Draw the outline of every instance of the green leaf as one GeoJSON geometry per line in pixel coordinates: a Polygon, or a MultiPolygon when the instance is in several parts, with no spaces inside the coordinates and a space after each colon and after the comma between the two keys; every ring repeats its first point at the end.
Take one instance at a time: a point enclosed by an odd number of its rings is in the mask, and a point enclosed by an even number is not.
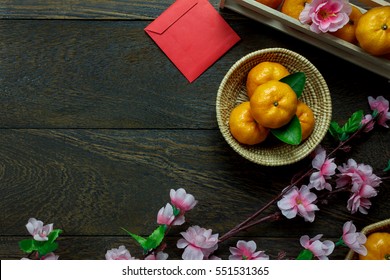
{"type": "Polygon", "coordinates": [[[351,116],[342,128],[342,131],[348,134],[354,133],[356,131],[360,128],[363,117],[363,110],[359,110],[351,115],[351,116]]]}
{"type": "Polygon", "coordinates": [[[149,251],[149,250],[157,248],[161,243],[164,238],[166,230],[166,226],[165,225],[161,225],[155,229],[153,233],[146,238],[137,235],[130,232],[123,228],[122,229],[127,232],[130,236],[138,242],[145,251],[149,251]]]}
{"type": "Polygon", "coordinates": [[[313,254],[310,250],[306,249],[305,249],[303,250],[302,250],[296,259],[297,260],[312,260],[313,256],[313,254]]]}
{"type": "Polygon", "coordinates": [[[348,139],[350,135],[351,134],[355,132],[361,127],[361,123],[363,118],[363,110],[359,110],[351,115],[351,116],[343,126],[341,128],[340,126],[337,122],[333,121],[330,124],[329,131],[332,136],[336,139],[342,141],[344,141],[348,139]]]}
{"type": "Polygon", "coordinates": [[[19,246],[22,251],[26,253],[30,253],[36,250],[34,239],[24,239],[26,240],[22,240],[19,242],[19,246]]]}
{"type": "Polygon", "coordinates": [[[58,243],[56,242],[51,242],[45,241],[40,243],[39,247],[37,247],[37,251],[38,251],[40,257],[44,256],[54,251],[58,248],[58,243]]]}
{"type": "Polygon", "coordinates": [[[175,217],[179,215],[180,213],[180,209],[176,208],[173,204],[172,206],[173,210],[173,213],[175,217]]]}
{"type": "Polygon", "coordinates": [[[135,234],[134,234],[123,228],[121,228],[125,231],[136,241],[139,243],[144,250],[147,250],[146,245],[145,245],[147,240],[144,238],[135,234]]]}
{"type": "Polygon", "coordinates": [[[291,74],[279,80],[282,82],[287,84],[293,89],[297,96],[299,98],[302,94],[305,84],[306,80],[306,76],[305,73],[301,72],[298,72],[291,74]]]}
{"type": "Polygon", "coordinates": [[[146,242],[146,246],[148,250],[157,248],[161,243],[164,238],[166,230],[167,227],[165,225],[161,225],[147,238],[146,242]]]}
{"type": "Polygon", "coordinates": [[[55,230],[54,230],[50,233],[48,237],[48,241],[49,243],[53,243],[58,237],[62,232],[62,230],[61,229],[57,229],[55,230]]]}
{"type": "Polygon", "coordinates": [[[390,170],[390,161],[389,159],[387,167],[382,171],[386,172],[389,172],[390,170]]]}
{"type": "Polygon", "coordinates": [[[331,121],[329,128],[329,131],[330,133],[334,138],[339,140],[339,136],[342,134],[342,130],[338,123],[334,121],[331,121]]]}
{"type": "Polygon", "coordinates": [[[297,145],[301,142],[302,138],[301,126],[298,117],[295,115],[290,122],[286,125],[280,128],[276,129],[271,129],[271,133],[280,140],[285,143],[293,145],[297,145]]]}

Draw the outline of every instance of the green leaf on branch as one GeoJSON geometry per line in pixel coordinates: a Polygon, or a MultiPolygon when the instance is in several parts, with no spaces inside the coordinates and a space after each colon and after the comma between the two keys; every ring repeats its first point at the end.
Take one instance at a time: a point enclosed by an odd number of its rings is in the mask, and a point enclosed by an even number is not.
{"type": "Polygon", "coordinates": [[[146,239],[142,237],[132,233],[127,230],[123,228],[121,228],[125,231],[136,241],[140,244],[143,249],[146,250],[145,246],[146,240],[146,239]]]}
{"type": "Polygon", "coordinates": [[[295,115],[290,122],[286,125],[280,128],[276,129],[271,129],[271,133],[277,138],[283,142],[292,145],[299,145],[302,139],[302,135],[301,126],[298,117],[295,115]]]}
{"type": "Polygon", "coordinates": [[[166,230],[166,226],[161,224],[158,228],[153,231],[153,233],[146,238],[144,238],[138,235],[132,233],[123,228],[122,229],[128,233],[133,239],[139,243],[142,248],[146,251],[157,248],[161,243],[164,238],[166,230]]]}
{"type": "Polygon", "coordinates": [[[173,205],[172,204],[173,212],[173,213],[175,217],[179,215],[180,213],[180,209],[179,209],[173,205]]]}
{"type": "Polygon", "coordinates": [[[342,129],[337,122],[333,121],[332,120],[329,127],[329,131],[332,136],[337,139],[339,139],[339,135],[343,134],[342,129]]]}
{"type": "Polygon", "coordinates": [[[291,74],[281,79],[279,81],[287,84],[293,89],[297,96],[299,98],[302,94],[305,84],[306,80],[306,76],[305,73],[301,72],[298,72],[291,74]]]}
{"type": "Polygon", "coordinates": [[[382,171],[386,172],[389,172],[390,170],[390,161],[389,159],[387,167],[382,171]]]}
{"type": "Polygon", "coordinates": [[[52,231],[51,231],[49,235],[48,236],[48,242],[53,243],[59,236],[62,232],[62,230],[60,229],[56,229],[52,231]]]}
{"type": "Polygon", "coordinates": [[[346,141],[350,136],[352,134],[358,130],[361,126],[361,124],[363,117],[363,110],[359,110],[351,115],[351,116],[343,126],[341,128],[340,126],[337,122],[333,121],[330,124],[329,129],[329,133],[336,139],[340,141],[346,141]]]}
{"type": "Polygon", "coordinates": [[[363,110],[360,110],[356,112],[352,114],[352,115],[345,124],[342,128],[343,132],[350,134],[355,132],[361,127],[361,123],[363,118],[363,110]]]}
{"type": "Polygon", "coordinates": [[[296,259],[297,260],[312,260],[313,256],[313,254],[310,250],[306,249],[305,249],[303,250],[302,250],[296,259]]]}
{"type": "Polygon", "coordinates": [[[44,256],[54,251],[58,248],[58,244],[57,242],[41,241],[37,241],[33,240],[36,242],[36,247],[40,257],[44,256]]]}
{"type": "Polygon", "coordinates": [[[166,230],[166,226],[165,225],[161,225],[147,238],[146,243],[148,249],[154,249],[158,247],[161,243],[164,238],[166,230]]]}
{"type": "Polygon", "coordinates": [[[22,251],[26,253],[30,253],[37,250],[36,249],[34,239],[24,239],[26,240],[22,240],[19,242],[19,246],[22,251]]]}
{"type": "Polygon", "coordinates": [[[19,242],[19,245],[20,249],[26,253],[30,253],[34,251],[38,252],[40,257],[45,255],[54,251],[58,248],[58,243],[54,242],[58,237],[61,232],[62,234],[62,230],[58,229],[56,229],[51,232],[48,236],[48,240],[46,241],[39,241],[32,239],[26,239],[19,242]]]}

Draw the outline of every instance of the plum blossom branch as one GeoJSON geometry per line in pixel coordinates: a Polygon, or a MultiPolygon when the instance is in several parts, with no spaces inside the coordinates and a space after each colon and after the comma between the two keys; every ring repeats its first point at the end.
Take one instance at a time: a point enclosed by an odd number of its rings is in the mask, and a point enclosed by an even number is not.
{"type": "Polygon", "coordinates": [[[346,170],[348,169],[346,165],[338,167],[341,172],[337,187],[338,189],[333,191],[331,186],[328,181],[335,173],[337,166],[331,156],[335,155],[338,151],[342,150],[361,134],[371,131],[376,123],[384,127],[388,127],[386,123],[390,118],[389,107],[389,102],[381,96],[375,99],[370,96],[368,100],[370,107],[373,111],[373,115],[366,115],[371,117],[362,118],[355,117],[348,127],[339,128],[345,137],[345,132],[351,130],[351,127],[358,127],[346,139],[341,141],[327,156],[325,150],[319,147],[316,151],[316,156],[312,162],[312,166],[298,177],[294,177],[291,183],[286,187],[275,197],[267,203],[252,215],[229,231],[220,237],[220,242],[224,241],[237,233],[263,221],[270,220],[272,215],[266,217],[253,224],[251,222],[276,202],[283,215],[289,218],[293,218],[298,214],[311,223],[314,219],[314,212],[320,209],[315,205],[318,201],[316,195],[310,191],[313,188],[320,190],[326,189],[330,191],[327,195],[334,194],[338,192],[351,190],[352,195],[347,204],[347,208],[352,214],[358,211],[366,213],[371,204],[368,199],[376,195],[376,188],[381,182],[380,178],[372,173],[372,167],[362,164],[358,165],[350,158],[351,170],[346,170]],[[355,181],[352,188],[347,187],[341,183],[352,176],[355,181]],[[303,181],[306,177],[310,177],[310,184],[299,189],[295,186],[303,181]],[[368,177],[368,181],[360,178],[360,184],[358,184],[360,175],[368,177]]]}
{"type": "MultiPolygon", "coordinates": [[[[337,146],[327,154],[325,150],[319,146],[315,151],[311,166],[293,177],[289,185],[267,203],[246,219],[221,236],[211,230],[195,225],[180,233],[182,237],[178,240],[176,245],[179,249],[183,249],[182,258],[191,260],[214,259],[220,259],[214,253],[218,248],[219,243],[226,241],[240,232],[264,222],[275,221],[284,217],[290,219],[300,216],[306,221],[313,222],[315,218],[315,212],[319,210],[318,204],[336,193],[345,192],[350,194],[346,207],[351,214],[358,212],[367,214],[371,204],[370,198],[377,196],[379,185],[390,177],[380,177],[374,174],[372,166],[362,163],[357,163],[354,159],[350,159],[344,164],[337,166],[334,157],[338,151],[349,151],[349,144],[360,135],[369,132],[377,125],[388,128],[386,121],[390,120],[389,102],[381,96],[375,99],[371,97],[367,98],[373,112],[363,117],[362,112],[355,113],[343,127],[333,124],[331,133],[339,141],[337,146]],[[265,216],[260,216],[272,206],[277,206],[279,210],[265,216]],[[308,184],[303,184],[304,179],[308,179],[308,184]],[[318,191],[326,193],[317,196],[318,191]]],[[[194,208],[198,202],[193,195],[181,188],[177,190],[170,190],[170,202],[159,209],[156,220],[158,227],[147,237],[142,237],[125,230],[144,249],[143,260],[166,260],[169,256],[163,251],[166,247],[165,238],[172,227],[183,225],[186,221],[185,217],[186,213],[194,208]]],[[[315,258],[326,261],[337,247],[347,247],[362,255],[368,254],[364,245],[367,239],[365,235],[357,231],[351,220],[344,224],[341,237],[335,242],[328,240],[322,241],[323,234],[318,234],[311,238],[307,235],[303,235],[299,241],[303,249],[296,259],[310,259],[315,258]]],[[[44,225],[42,221],[31,218],[26,225],[27,230],[33,238],[24,240],[19,243],[20,248],[25,252],[30,254],[28,259],[59,259],[54,253],[58,246],[55,241],[62,231],[58,229],[53,229],[53,224],[44,225]]],[[[264,251],[257,250],[257,245],[253,240],[249,241],[239,240],[235,247],[229,247],[231,260],[259,260],[270,259],[264,251]]],[[[121,246],[107,250],[105,256],[106,260],[132,260],[136,259],[125,246],[121,246]]],[[[383,172],[390,172],[390,162],[383,172]]],[[[278,258],[284,258],[286,254],[280,254],[278,258]]]]}

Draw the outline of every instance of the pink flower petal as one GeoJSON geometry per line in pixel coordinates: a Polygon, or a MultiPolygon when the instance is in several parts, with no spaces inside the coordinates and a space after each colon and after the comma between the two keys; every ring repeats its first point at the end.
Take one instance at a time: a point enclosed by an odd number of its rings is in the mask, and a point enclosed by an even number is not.
{"type": "Polygon", "coordinates": [[[190,245],[186,247],[182,255],[182,259],[185,260],[203,260],[204,256],[204,255],[201,249],[195,247],[191,245],[190,245]]]}

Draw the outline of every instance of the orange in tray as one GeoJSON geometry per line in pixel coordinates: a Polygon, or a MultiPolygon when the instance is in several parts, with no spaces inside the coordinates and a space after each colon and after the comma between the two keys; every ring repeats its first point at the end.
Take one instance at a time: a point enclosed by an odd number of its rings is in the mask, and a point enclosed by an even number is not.
{"type": "Polygon", "coordinates": [[[256,2],[258,2],[274,9],[277,9],[282,2],[284,0],[256,0],[256,2]]]}
{"type": "Polygon", "coordinates": [[[279,80],[284,77],[290,74],[289,72],[282,64],[274,62],[265,61],[258,64],[250,70],[247,77],[246,84],[247,94],[250,99],[255,90],[258,86],[267,82],[271,80],[279,80]]]}
{"type": "Polygon", "coordinates": [[[284,1],[281,8],[281,12],[285,14],[298,20],[299,20],[299,16],[302,11],[304,8],[306,3],[310,3],[312,1],[310,0],[284,0],[284,1]]]}
{"type": "Polygon", "coordinates": [[[384,55],[390,53],[390,6],[382,6],[380,7],[376,7],[369,10],[361,16],[358,22],[356,29],[356,37],[360,45],[364,50],[373,55],[384,55]]]}
{"type": "Polygon", "coordinates": [[[350,15],[349,14],[349,19],[350,19],[348,23],[340,29],[335,32],[329,33],[335,36],[351,43],[355,44],[358,42],[357,41],[355,33],[356,27],[359,20],[362,15],[362,12],[356,7],[351,5],[352,9],[352,11],[350,15]]]}
{"type": "Polygon", "coordinates": [[[252,145],[258,144],[264,141],[267,137],[269,133],[269,129],[265,128],[257,123],[254,119],[252,115],[249,101],[242,103],[234,108],[230,115],[229,121],[229,125],[230,131],[235,139],[239,142],[243,144],[252,145]]]}

